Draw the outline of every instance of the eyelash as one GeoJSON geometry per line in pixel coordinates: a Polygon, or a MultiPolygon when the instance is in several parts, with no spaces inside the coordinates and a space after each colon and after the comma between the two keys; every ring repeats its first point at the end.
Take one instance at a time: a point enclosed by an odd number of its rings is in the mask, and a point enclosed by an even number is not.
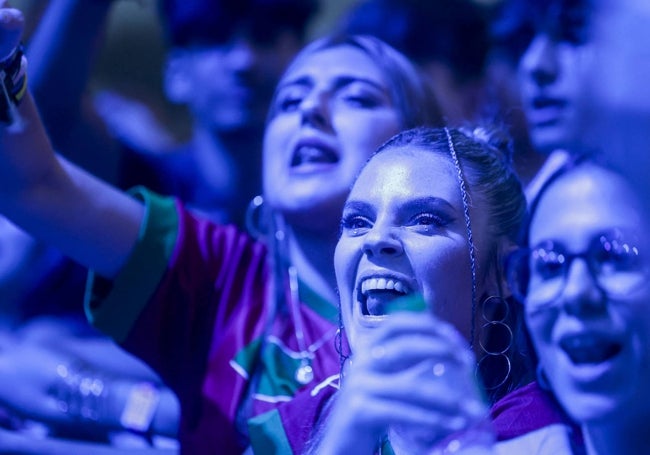
{"type": "Polygon", "coordinates": [[[417,224],[429,226],[434,225],[437,227],[442,227],[446,226],[449,222],[447,218],[437,214],[427,212],[423,212],[415,216],[412,220],[413,224],[417,224]],[[431,221],[428,223],[419,223],[423,220],[431,221]]]}
{"type": "Polygon", "coordinates": [[[303,97],[293,96],[288,96],[278,100],[277,107],[278,105],[278,111],[283,112],[287,112],[296,110],[299,106],[302,101],[303,97]]]}
{"type": "MultiPolygon", "coordinates": [[[[372,228],[372,222],[367,218],[358,214],[352,214],[343,216],[341,223],[341,233],[350,231],[352,236],[360,235],[362,230],[366,230],[372,228]]],[[[425,228],[430,229],[436,228],[439,229],[448,225],[450,221],[448,218],[437,214],[426,212],[415,215],[409,222],[409,226],[425,226],[425,228]]]]}
{"type": "MultiPolygon", "coordinates": [[[[371,109],[376,107],[380,104],[373,96],[357,95],[339,95],[342,100],[349,104],[366,109],[371,109]]],[[[277,99],[278,100],[276,104],[278,112],[291,112],[296,110],[302,102],[304,98],[304,96],[288,95],[277,99]]]]}
{"type": "Polygon", "coordinates": [[[341,231],[355,231],[351,233],[353,236],[361,234],[358,231],[361,229],[367,228],[371,226],[370,222],[367,218],[356,214],[344,216],[341,222],[341,231]],[[363,224],[361,226],[357,224],[363,224]]]}

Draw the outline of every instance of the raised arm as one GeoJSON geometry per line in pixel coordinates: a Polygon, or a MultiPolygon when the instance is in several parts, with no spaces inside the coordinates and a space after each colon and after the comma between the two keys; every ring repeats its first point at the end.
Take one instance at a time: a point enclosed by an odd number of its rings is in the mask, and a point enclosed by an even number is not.
{"type": "Polygon", "coordinates": [[[92,109],[83,107],[84,94],[87,88],[93,66],[102,44],[109,12],[114,0],[54,0],[49,2],[33,34],[26,44],[26,53],[29,59],[29,87],[38,106],[41,117],[54,148],[64,156],[97,176],[110,182],[116,182],[119,163],[118,143],[109,133],[92,109]]]}
{"type": "MultiPolygon", "coordinates": [[[[94,269],[99,274],[108,278],[114,277],[126,260],[136,241],[144,213],[144,208],[140,203],[57,156],[53,150],[31,96],[28,92],[22,100],[18,110],[23,120],[23,128],[7,128],[4,124],[0,129],[0,211],[31,234],[56,247],[82,264],[94,269]]],[[[6,7],[6,2],[2,0],[0,4],[0,54],[3,60],[12,53],[19,40],[23,25],[23,18],[20,11],[6,7]]]]}

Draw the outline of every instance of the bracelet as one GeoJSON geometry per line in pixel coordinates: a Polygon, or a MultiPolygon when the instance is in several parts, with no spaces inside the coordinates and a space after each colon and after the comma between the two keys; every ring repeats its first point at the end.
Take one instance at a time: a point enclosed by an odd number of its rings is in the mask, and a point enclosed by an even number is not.
{"type": "Polygon", "coordinates": [[[15,48],[11,54],[0,63],[0,89],[2,92],[0,95],[0,122],[11,125],[17,122],[19,118],[16,109],[27,92],[27,61],[21,44],[15,48]]]}

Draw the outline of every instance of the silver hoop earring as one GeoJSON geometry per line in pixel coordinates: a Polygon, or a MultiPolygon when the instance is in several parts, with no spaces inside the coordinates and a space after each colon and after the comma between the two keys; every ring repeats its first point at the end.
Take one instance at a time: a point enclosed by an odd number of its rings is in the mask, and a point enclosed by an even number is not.
{"type": "Polygon", "coordinates": [[[489,296],[482,302],[481,307],[482,316],[485,322],[481,328],[481,332],[479,336],[479,345],[484,354],[477,364],[477,373],[480,377],[486,390],[491,391],[502,387],[509,379],[512,369],[512,365],[508,353],[512,347],[514,336],[512,330],[506,322],[510,312],[508,303],[502,298],[498,296],[489,296]]]}
{"type": "Polygon", "coordinates": [[[250,235],[257,239],[265,236],[268,232],[268,218],[265,213],[264,200],[261,195],[256,195],[249,203],[245,215],[245,225],[247,230],[250,235]]]}

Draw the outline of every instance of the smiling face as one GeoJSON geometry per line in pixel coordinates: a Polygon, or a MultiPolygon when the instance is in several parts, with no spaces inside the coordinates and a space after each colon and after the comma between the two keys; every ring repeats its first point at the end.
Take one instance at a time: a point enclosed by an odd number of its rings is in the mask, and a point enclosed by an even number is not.
{"type": "Polygon", "coordinates": [[[349,45],[341,45],[313,53],[300,59],[283,78],[277,91],[264,141],[264,192],[271,207],[282,212],[290,222],[331,231],[340,216],[341,208],[358,171],[378,146],[400,129],[401,119],[390,97],[388,86],[376,64],[362,51],[349,45]]]}
{"type": "MultiPolygon", "coordinates": [[[[559,400],[572,417],[581,423],[635,415],[640,408],[648,409],[650,394],[647,386],[650,382],[650,313],[648,305],[650,294],[647,289],[637,289],[623,298],[608,298],[597,285],[584,260],[575,257],[568,267],[565,286],[552,305],[541,311],[532,312],[530,302],[526,306],[526,320],[541,363],[555,393],[559,400]]],[[[584,252],[603,233],[616,229],[624,234],[626,239],[635,244],[643,237],[644,231],[636,196],[618,176],[595,166],[584,165],[550,186],[539,203],[530,231],[530,243],[534,246],[550,241],[561,244],[568,253],[584,252]]],[[[533,295],[535,282],[541,278],[533,267],[531,274],[529,297],[533,295]]],[[[612,262],[608,263],[622,271],[628,262],[612,262]]],[[[615,289],[616,282],[609,281],[608,287],[615,289]]],[[[626,279],[626,273],[619,273],[621,281],[626,279]]],[[[599,257],[608,258],[612,256],[603,252],[599,257]]],[[[602,268],[601,275],[613,269],[602,268]]],[[[643,256],[643,245],[638,245],[643,256]]]]}
{"type": "MultiPolygon", "coordinates": [[[[454,166],[448,156],[410,146],[386,150],[373,157],[360,174],[345,205],[342,221],[342,232],[335,253],[335,268],[342,309],[343,322],[353,350],[357,339],[384,319],[386,305],[405,294],[420,293],[435,314],[453,324],[466,338],[470,337],[472,297],[471,293],[472,285],[465,219],[463,213],[463,204],[454,166]]],[[[475,245],[478,252],[487,250],[486,231],[486,216],[479,203],[475,203],[471,213],[475,245]]]]}

